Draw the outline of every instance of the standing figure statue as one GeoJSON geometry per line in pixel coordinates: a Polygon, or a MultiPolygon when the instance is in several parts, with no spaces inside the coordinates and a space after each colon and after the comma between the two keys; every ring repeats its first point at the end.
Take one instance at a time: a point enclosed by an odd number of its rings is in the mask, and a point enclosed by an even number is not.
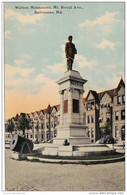
{"type": "Polygon", "coordinates": [[[65,48],[65,52],[67,60],[67,70],[72,70],[72,66],[75,54],[77,54],[77,51],[74,44],[72,42],[72,38],[74,37],[70,36],[69,35],[68,40],[69,42],[66,43],[65,48]]]}

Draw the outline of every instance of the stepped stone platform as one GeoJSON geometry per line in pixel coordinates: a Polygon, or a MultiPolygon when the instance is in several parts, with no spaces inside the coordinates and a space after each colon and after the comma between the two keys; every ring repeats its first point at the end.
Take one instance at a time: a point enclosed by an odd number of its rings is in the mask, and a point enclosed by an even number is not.
{"type": "Polygon", "coordinates": [[[73,145],[66,146],[62,146],[61,144],[61,146],[53,144],[49,145],[51,146],[44,147],[46,148],[42,151],[42,155],[52,155],[57,156],[55,155],[62,156],[89,156],[93,155],[114,154],[116,150],[111,147],[108,146],[104,144],[91,144],[77,145],[73,146],[73,145]]]}
{"type": "Polygon", "coordinates": [[[116,162],[123,161],[125,160],[125,156],[123,155],[124,156],[113,158],[111,158],[107,159],[109,158],[104,159],[92,160],[85,160],[81,159],[77,160],[73,159],[74,160],[67,159],[63,159],[47,158],[43,158],[31,156],[27,156],[27,159],[31,161],[32,160],[38,160],[40,162],[56,163],[71,164],[69,163],[74,164],[84,164],[89,165],[94,164],[111,163],[116,162]]]}

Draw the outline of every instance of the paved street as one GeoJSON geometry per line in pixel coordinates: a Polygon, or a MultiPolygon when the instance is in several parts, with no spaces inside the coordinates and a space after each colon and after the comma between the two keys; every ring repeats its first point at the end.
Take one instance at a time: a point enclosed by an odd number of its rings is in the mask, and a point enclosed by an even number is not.
{"type": "Polygon", "coordinates": [[[11,191],[48,191],[68,191],[66,190],[73,191],[124,191],[125,186],[124,182],[125,178],[124,179],[125,163],[123,162],[113,163],[109,164],[91,165],[85,166],[87,165],[78,165],[66,164],[62,165],[58,164],[50,164],[34,162],[18,161],[10,159],[11,151],[6,148],[6,168],[5,179],[6,190],[11,191]]]}

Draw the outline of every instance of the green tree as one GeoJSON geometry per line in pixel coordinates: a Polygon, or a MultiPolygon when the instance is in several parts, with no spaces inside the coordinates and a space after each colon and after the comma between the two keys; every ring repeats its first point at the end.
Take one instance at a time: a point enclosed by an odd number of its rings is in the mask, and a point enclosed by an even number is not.
{"type": "Polygon", "coordinates": [[[5,125],[5,131],[8,132],[12,133],[14,130],[14,125],[15,127],[13,120],[12,119],[8,119],[5,125]]]}
{"type": "Polygon", "coordinates": [[[103,129],[103,133],[106,137],[106,135],[111,135],[112,134],[111,129],[111,122],[109,121],[107,121],[104,126],[103,129]]]}
{"type": "Polygon", "coordinates": [[[18,130],[22,130],[23,132],[24,138],[25,136],[25,130],[28,129],[32,128],[32,126],[31,119],[27,118],[27,115],[25,113],[21,113],[20,116],[17,121],[17,128],[18,130]]]}

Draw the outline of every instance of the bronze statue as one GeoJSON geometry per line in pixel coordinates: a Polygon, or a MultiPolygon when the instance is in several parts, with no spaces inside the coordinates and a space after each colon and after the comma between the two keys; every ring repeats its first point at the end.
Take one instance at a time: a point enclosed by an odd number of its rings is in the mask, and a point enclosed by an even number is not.
{"type": "Polygon", "coordinates": [[[69,35],[68,40],[69,42],[66,43],[65,48],[65,52],[67,60],[67,70],[72,70],[72,66],[75,54],[77,54],[77,51],[74,44],[72,42],[72,38],[74,37],[70,36],[69,35]]]}

